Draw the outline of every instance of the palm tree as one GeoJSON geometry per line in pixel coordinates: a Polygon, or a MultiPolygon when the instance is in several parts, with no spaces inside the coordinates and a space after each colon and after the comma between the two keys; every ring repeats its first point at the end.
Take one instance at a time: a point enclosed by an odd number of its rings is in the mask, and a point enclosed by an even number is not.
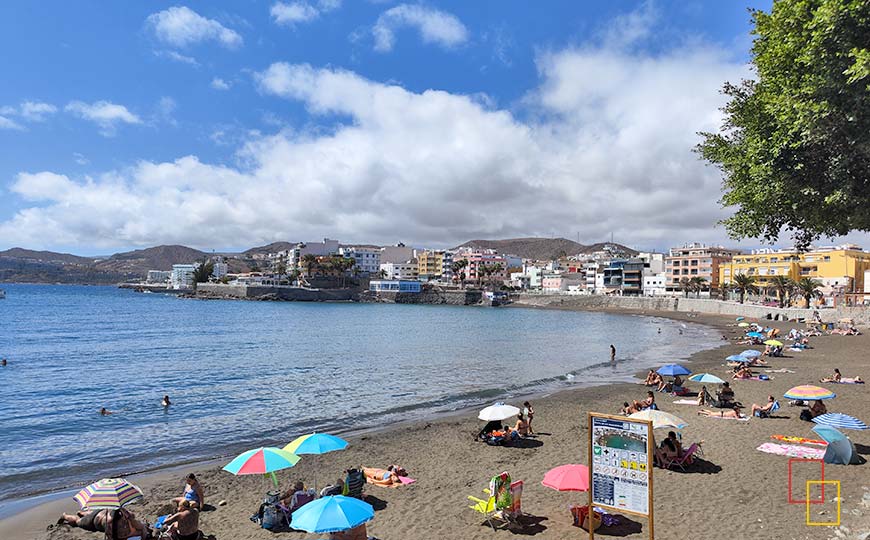
{"type": "Polygon", "coordinates": [[[196,266],[193,273],[192,286],[195,291],[198,283],[208,282],[212,274],[214,267],[213,261],[203,261],[196,266]]]}
{"type": "Polygon", "coordinates": [[[463,271],[468,265],[468,259],[462,259],[455,261],[451,265],[451,269],[455,280],[458,276],[462,286],[464,289],[465,275],[463,271]]]}
{"type": "Polygon", "coordinates": [[[740,293],[740,304],[744,303],[746,293],[753,293],[757,294],[759,289],[755,283],[755,277],[745,274],[735,274],[733,284],[734,289],[740,293]]]}
{"type": "Polygon", "coordinates": [[[779,308],[784,308],[786,296],[790,297],[794,289],[795,285],[793,280],[786,276],[774,276],[770,281],[770,287],[777,293],[779,308]]]}
{"type": "Polygon", "coordinates": [[[314,267],[317,265],[318,261],[316,256],[312,254],[307,254],[302,257],[301,261],[303,265],[305,272],[306,276],[311,276],[314,267]]]}
{"type": "Polygon", "coordinates": [[[822,298],[823,294],[818,290],[822,285],[822,283],[811,278],[806,277],[799,280],[795,285],[795,289],[807,302],[807,308],[811,308],[811,302],[812,298],[822,298]]]}
{"type": "Polygon", "coordinates": [[[689,281],[690,289],[697,293],[696,294],[697,299],[700,297],[700,293],[704,288],[706,284],[706,279],[699,276],[694,276],[689,281]]]}
{"type": "Polygon", "coordinates": [[[684,293],[684,297],[688,299],[688,293],[692,288],[692,284],[690,279],[686,277],[682,277],[679,282],[679,287],[684,293]]]}
{"type": "Polygon", "coordinates": [[[496,262],[489,266],[489,276],[493,275],[498,274],[503,270],[504,266],[501,262],[496,262]]]}

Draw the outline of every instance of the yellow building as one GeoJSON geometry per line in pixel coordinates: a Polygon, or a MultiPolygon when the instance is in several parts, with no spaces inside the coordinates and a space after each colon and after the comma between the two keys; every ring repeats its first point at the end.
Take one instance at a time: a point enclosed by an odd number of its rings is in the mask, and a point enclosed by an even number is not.
{"type": "Polygon", "coordinates": [[[426,250],[418,253],[418,274],[421,276],[438,276],[442,275],[444,260],[444,252],[439,250],[426,250]]]}
{"type": "Polygon", "coordinates": [[[730,283],[735,275],[742,274],[753,276],[757,285],[762,288],[768,285],[774,276],[786,276],[796,281],[805,278],[811,278],[822,283],[821,292],[825,295],[828,305],[850,298],[853,304],[862,302],[865,289],[865,272],[870,270],[870,252],[866,252],[856,245],[847,244],[842,246],[817,248],[803,253],[793,250],[757,249],[748,254],[735,255],[730,262],[719,265],[719,282],[725,284],[730,283]]]}

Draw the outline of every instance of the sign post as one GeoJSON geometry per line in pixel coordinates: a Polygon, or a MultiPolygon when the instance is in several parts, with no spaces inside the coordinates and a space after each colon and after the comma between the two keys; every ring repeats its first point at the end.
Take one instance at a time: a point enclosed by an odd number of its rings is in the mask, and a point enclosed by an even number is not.
{"type": "Polygon", "coordinates": [[[639,420],[618,416],[588,412],[589,444],[589,510],[588,525],[589,539],[594,540],[593,507],[597,506],[648,518],[649,539],[654,540],[653,485],[653,469],[654,445],[652,421],[639,420]]]}

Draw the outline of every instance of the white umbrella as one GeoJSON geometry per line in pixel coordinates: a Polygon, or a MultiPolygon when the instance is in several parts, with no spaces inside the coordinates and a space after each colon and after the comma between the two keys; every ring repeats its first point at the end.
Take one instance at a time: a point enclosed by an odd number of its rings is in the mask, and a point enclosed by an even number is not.
{"type": "Polygon", "coordinates": [[[485,421],[501,421],[520,414],[520,409],[516,407],[499,402],[487,407],[480,411],[478,418],[485,421]]]}
{"type": "Polygon", "coordinates": [[[652,421],[654,429],[661,428],[672,428],[681,429],[687,426],[687,422],[672,414],[663,411],[647,409],[632,414],[627,418],[652,421]]]}

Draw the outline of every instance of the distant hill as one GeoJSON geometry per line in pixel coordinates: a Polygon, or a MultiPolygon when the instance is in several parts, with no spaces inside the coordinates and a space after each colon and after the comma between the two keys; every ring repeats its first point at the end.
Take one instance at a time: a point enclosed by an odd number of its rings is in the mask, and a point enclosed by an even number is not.
{"type": "Polygon", "coordinates": [[[76,264],[81,265],[89,265],[94,263],[95,259],[68,254],[46,251],[35,251],[16,247],[4,251],[0,251],[0,257],[14,258],[19,259],[26,259],[48,263],[76,264]]]}
{"type": "Polygon", "coordinates": [[[178,245],[166,245],[115,254],[108,258],[97,262],[96,265],[99,269],[124,274],[129,274],[139,276],[144,276],[148,270],[170,270],[173,264],[193,263],[208,257],[206,253],[189,247],[178,245]]]}
{"type": "Polygon", "coordinates": [[[278,241],[265,245],[251,248],[241,253],[241,256],[246,257],[251,257],[260,254],[264,255],[270,253],[274,253],[291,249],[296,247],[297,243],[295,242],[278,241]]]}
{"type": "Polygon", "coordinates": [[[480,249],[494,249],[501,253],[515,255],[523,258],[537,260],[549,260],[564,255],[570,256],[585,253],[589,253],[602,250],[605,245],[611,245],[621,249],[628,255],[634,255],[638,252],[619,244],[599,243],[588,246],[563,238],[522,238],[498,240],[471,240],[456,247],[470,247],[480,249]]]}

